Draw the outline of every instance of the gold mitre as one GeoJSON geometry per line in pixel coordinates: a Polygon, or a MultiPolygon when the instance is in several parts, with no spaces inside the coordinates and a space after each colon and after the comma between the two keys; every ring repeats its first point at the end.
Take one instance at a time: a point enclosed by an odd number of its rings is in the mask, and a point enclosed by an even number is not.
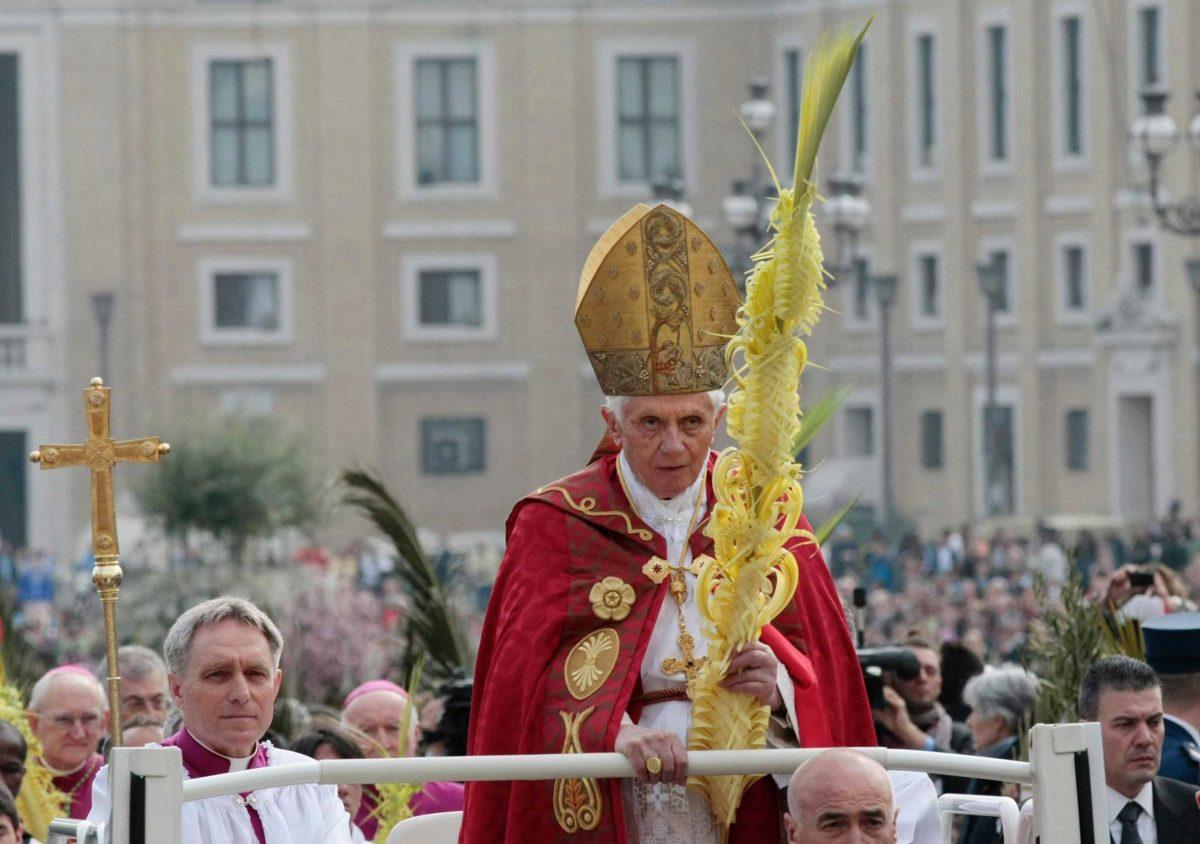
{"type": "Polygon", "coordinates": [[[640,203],[615,222],[591,250],[581,275],[574,320],[603,392],[608,395],[656,395],[702,392],[722,387],[728,376],[724,354],[725,344],[737,329],[735,315],[741,301],[731,273],[714,244],[694,222],[665,204],[652,208],[640,203]]]}

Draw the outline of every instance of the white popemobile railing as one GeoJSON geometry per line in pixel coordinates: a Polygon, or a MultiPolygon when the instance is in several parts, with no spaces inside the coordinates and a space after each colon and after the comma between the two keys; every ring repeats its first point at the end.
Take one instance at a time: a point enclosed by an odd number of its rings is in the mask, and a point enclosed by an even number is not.
{"type": "MultiPolygon", "coordinates": [[[[175,748],[136,749],[120,748],[111,753],[113,814],[102,827],[82,821],[54,821],[47,844],[60,844],[72,835],[82,844],[179,844],[182,803],[273,787],[304,784],[452,781],[545,780],[569,777],[618,778],[635,776],[631,763],[618,753],[316,761],[246,771],[185,781],[179,750],[175,748]]],[[[1012,799],[946,795],[938,801],[948,842],[950,814],[977,814],[1001,818],[1005,844],[1026,844],[1038,839],[1043,844],[1104,844],[1108,841],[1101,737],[1098,723],[1056,725],[1036,725],[1030,732],[1030,763],[940,753],[865,748],[861,751],[889,769],[1011,782],[1031,787],[1033,797],[1019,811],[1012,799]]],[[[737,774],[789,774],[820,750],[703,751],[688,753],[689,771],[698,775],[737,774]]]]}

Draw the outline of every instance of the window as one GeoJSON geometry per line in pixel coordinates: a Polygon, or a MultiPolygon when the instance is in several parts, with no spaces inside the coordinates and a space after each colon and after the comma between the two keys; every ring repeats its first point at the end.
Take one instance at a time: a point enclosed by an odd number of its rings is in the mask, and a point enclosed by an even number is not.
{"type": "Polygon", "coordinates": [[[1003,25],[991,25],[986,28],[986,49],[987,71],[986,75],[988,119],[987,126],[988,133],[986,147],[988,159],[994,162],[1006,162],[1009,157],[1008,130],[1008,60],[1007,27],[1003,25]]]}
{"type": "Polygon", "coordinates": [[[1078,157],[1084,154],[1084,117],[1082,20],[1077,14],[1060,18],[1062,43],[1061,68],[1062,101],[1061,116],[1061,152],[1068,157],[1078,157]]]}
{"type": "Polygon", "coordinates": [[[269,187],[275,183],[273,66],[271,59],[251,60],[213,60],[209,65],[210,123],[210,176],[212,185],[222,187],[269,187]]]}
{"type": "Polygon", "coordinates": [[[445,183],[476,183],[479,179],[479,138],[477,64],[475,58],[423,58],[415,62],[415,100],[417,147],[417,180],[423,186],[445,183]]]}
{"type": "Polygon", "coordinates": [[[486,427],[484,419],[475,417],[446,417],[442,418],[425,418],[420,421],[421,453],[421,472],[426,475],[453,475],[482,473],[485,469],[485,449],[486,427]]]}
{"type": "Polygon", "coordinates": [[[494,256],[483,254],[442,255],[407,255],[402,263],[403,295],[402,305],[405,334],[409,339],[452,341],[489,340],[497,337],[495,264],[494,256]]]}
{"type": "Polygon", "coordinates": [[[1133,283],[1138,294],[1144,298],[1148,298],[1156,293],[1156,279],[1157,273],[1155,247],[1153,242],[1140,240],[1133,242],[1131,246],[1132,252],[1131,256],[1133,275],[1133,283]]]}
{"type": "Polygon", "coordinates": [[[1138,71],[1138,82],[1142,88],[1161,85],[1163,81],[1162,55],[1162,32],[1161,28],[1162,10],[1158,5],[1148,5],[1137,10],[1137,38],[1139,62],[1138,71]]]}
{"type": "Polygon", "coordinates": [[[245,388],[233,388],[222,390],[219,395],[219,404],[221,416],[256,417],[263,417],[272,415],[274,411],[274,393],[269,390],[245,388]]]}
{"type": "Polygon", "coordinates": [[[862,173],[866,171],[869,155],[869,87],[868,83],[869,63],[868,44],[862,43],[859,48],[859,52],[850,72],[849,87],[848,138],[849,142],[847,151],[850,169],[857,173],[862,173]]]}
{"type": "Polygon", "coordinates": [[[844,453],[846,457],[855,458],[871,457],[874,453],[873,409],[869,407],[848,407],[845,412],[845,430],[844,453]]]}
{"type": "Polygon", "coordinates": [[[683,178],[680,112],[679,71],[677,58],[670,56],[623,56],[617,62],[618,162],[618,175],[621,182],[651,182],[659,178],[683,178]]]}
{"type": "Polygon", "coordinates": [[[1010,251],[1006,248],[990,250],[986,255],[985,260],[998,262],[1001,266],[1003,281],[997,303],[997,314],[1008,315],[1013,312],[1013,299],[1011,261],[1010,251]]]}
{"type": "Polygon", "coordinates": [[[1072,409],[1066,413],[1066,468],[1076,471],[1084,471],[1088,469],[1089,459],[1089,417],[1087,409],[1072,409]]]}
{"type": "Polygon", "coordinates": [[[477,269],[430,269],[420,271],[418,276],[419,292],[419,322],[426,326],[459,326],[478,329],[482,324],[482,283],[481,272],[477,269]]]}
{"type": "Polygon", "coordinates": [[[917,163],[920,168],[929,169],[936,166],[937,125],[936,114],[936,66],[935,37],[933,33],[922,33],[916,36],[916,96],[917,102],[916,137],[917,163]]]}
{"type": "Polygon", "coordinates": [[[784,136],[789,144],[784,152],[793,157],[798,139],[799,123],[803,82],[803,51],[797,47],[784,50],[784,76],[786,104],[785,118],[788,122],[784,136]]]}
{"type": "Polygon", "coordinates": [[[0,52],[0,324],[24,322],[21,198],[20,102],[19,93],[19,60],[16,54],[0,52]]]}
{"type": "Polygon", "coordinates": [[[207,344],[254,344],[291,342],[291,265],[286,259],[230,258],[202,260],[200,264],[201,341],[207,344]]]}
{"type": "Polygon", "coordinates": [[[941,293],[939,256],[934,253],[918,254],[917,261],[918,302],[919,306],[918,317],[921,322],[936,322],[941,320],[941,293]]]}
{"type": "Polygon", "coordinates": [[[1077,314],[1086,311],[1087,305],[1086,255],[1084,245],[1077,243],[1070,243],[1063,246],[1061,255],[1062,265],[1062,304],[1064,312],[1068,314],[1077,314]]]}
{"type": "Polygon", "coordinates": [[[844,294],[843,310],[845,323],[849,327],[864,328],[873,323],[875,311],[871,284],[869,259],[863,255],[854,259],[847,283],[843,286],[844,294]]]}
{"type": "Polygon", "coordinates": [[[922,413],[920,422],[921,440],[921,466],[926,469],[939,469],[943,467],[943,415],[941,411],[929,410],[922,413]]]}

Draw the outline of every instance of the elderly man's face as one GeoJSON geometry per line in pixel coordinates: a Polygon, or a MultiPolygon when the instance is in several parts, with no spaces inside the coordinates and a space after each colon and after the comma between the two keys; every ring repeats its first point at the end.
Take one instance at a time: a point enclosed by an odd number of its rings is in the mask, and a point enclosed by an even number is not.
{"type": "Polygon", "coordinates": [[[896,844],[897,835],[891,785],[886,772],[879,766],[869,760],[834,754],[826,758],[818,757],[802,767],[792,779],[789,789],[789,812],[785,817],[788,844],[881,844],[896,844]]]}
{"type": "Polygon", "coordinates": [[[413,755],[416,743],[417,713],[413,712],[409,740],[402,747],[401,740],[402,725],[408,700],[394,691],[380,690],[364,694],[354,700],[343,710],[342,719],[345,724],[364,734],[365,740],[359,739],[364,755],[371,757],[392,757],[402,755],[413,755]]]}
{"type": "Polygon", "coordinates": [[[108,710],[97,682],[87,677],[65,671],[54,676],[36,711],[29,713],[30,727],[42,743],[44,760],[52,768],[59,771],[74,771],[84,764],[95,751],[108,723],[108,710]]]}
{"type": "Polygon", "coordinates": [[[182,714],[185,727],[204,745],[222,755],[233,758],[245,758],[253,753],[257,742],[271,724],[274,703],[280,687],[282,672],[276,669],[267,638],[256,628],[231,618],[215,624],[200,627],[193,636],[187,663],[182,674],[169,673],[170,690],[182,714]]]}
{"type": "Polygon", "coordinates": [[[916,647],[911,649],[916,656],[920,665],[920,672],[915,680],[907,681],[896,679],[892,684],[908,703],[923,706],[930,706],[938,700],[942,687],[941,662],[938,652],[925,648],[916,647]]]}
{"type": "Polygon", "coordinates": [[[1139,691],[1105,690],[1100,694],[1097,719],[1101,723],[1106,780],[1109,786],[1127,797],[1133,798],[1156,774],[1159,767],[1164,736],[1164,723],[1160,688],[1156,687],[1139,691]]]}
{"type": "Polygon", "coordinates": [[[626,399],[620,419],[606,408],[602,412],[614,442],[623,450],[630,465],[640,481],[659,498],[672,498],[682,493],[695,481],[706,461],[724,410],[714,412],[712,401],[706,393],[659,396],[640,396],[626,399]]]}
{"type": "Polygon", "coordinates": [[[145,717],[161,723],[165,721],[166,711],[170,699],[166,676],[158,672],[154,672],[143,678],[137,679],[121,677],[120,684],[121,708],[123,721],[127,722],[137,717],[145,717]]]}

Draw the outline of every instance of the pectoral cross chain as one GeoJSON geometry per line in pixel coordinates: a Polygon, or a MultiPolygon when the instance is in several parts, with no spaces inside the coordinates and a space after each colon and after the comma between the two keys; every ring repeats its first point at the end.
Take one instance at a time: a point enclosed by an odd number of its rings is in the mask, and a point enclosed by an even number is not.
{"type": "Polygon", "coordinates": [[[677,642],[682,658],[667,658],[662,661],[662,670],[669,675],[683,673],[686,678],[686,694],[689,699],[694,699],[697,678],[701,669],[707,661],[707,657],[696,657],[694,653],[695,641],[692,635],[687,631],[683,605],[686,599],[687,590],[683,569],[673,569],[671,576],[670,590],[677,604],[679,632],[677,642]]]}

